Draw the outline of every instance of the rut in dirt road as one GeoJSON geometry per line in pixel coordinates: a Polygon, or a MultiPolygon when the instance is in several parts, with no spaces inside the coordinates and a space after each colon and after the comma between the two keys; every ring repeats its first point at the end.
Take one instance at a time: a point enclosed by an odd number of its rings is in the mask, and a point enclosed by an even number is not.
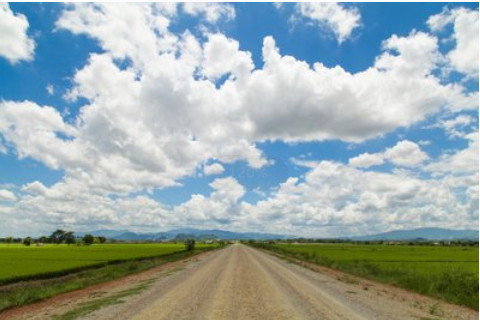
{"type": "Polygon", "coordinates": [[[160,282],[147,293],[129,302],[105,310],[86,319],[134,319],[138,320],[185,319],[226,319],[230,320],[241,319],[278,319],[346,319],[350,320],[361,319],[413,319],[428,318],[429,314],[410,305],[370,291],[364,291],[360,288],[323,274],[318,273],[287,262],[261,251],[238,243],[213,253],[193,266],[187,268],[160,282]]]}

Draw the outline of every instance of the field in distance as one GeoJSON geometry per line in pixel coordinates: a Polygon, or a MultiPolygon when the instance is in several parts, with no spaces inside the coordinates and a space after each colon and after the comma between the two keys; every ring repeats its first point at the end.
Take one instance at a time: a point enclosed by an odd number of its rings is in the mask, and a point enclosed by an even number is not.
{"type": "MultiPolygon", "coordinates": [[[[96,244],[88,246],[81,246],[61,244],[47,244],[41,247],[33,246],[28,247],[20,244],[0,244],[0,284],[10,283],[21,280],[36,279],[61,275],[91,267],[101,266],[114,262],[161,256],[185,250],[184,243],[163,243],[161,244],[96,244]]],[[[200,249],[209,245],[201,244],[197,244],[197,248],[200,249]]]]}
{"type": "Polygon", "coordinates": [[[262,244],[267,249],[279,252],[297,258],[382,282],[391,284],[454,303],[478,309],[479,264],[479,247],[457,246],[437,246],[393,245],[331,244],[295,244],[279,243],[277,244],[262,244]]]}

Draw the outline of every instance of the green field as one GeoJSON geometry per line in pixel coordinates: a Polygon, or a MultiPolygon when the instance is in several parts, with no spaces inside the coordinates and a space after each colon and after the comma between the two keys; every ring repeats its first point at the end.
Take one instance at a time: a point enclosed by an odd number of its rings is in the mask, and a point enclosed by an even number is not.
{"type": "MultiPolygon", "coordinates": [[[[58,245],[51,244],[40,247],[32,246],[28,247],[18,244],[0,244],[0,284],[10,283],[18,280],[35,279],[57,276],[92,267],[100,266],[123,261],[166,255],[185,250],[184,244],[95,244],[90,246],[58,245]]],[[[201,249],[202,245],[197,244],[197,248],[201,249]]]]}
{"type": "Polygon", "coordinates": [[[277,244],[273,245],[266,245],[266,248],[278,252],[357,275],[397,286],[473,308],[478,309],[478,301],[479,271],[478,267],[479,253],[478,247],[418,246],[396,245],[329,244],[328,244],[277,244]]]}

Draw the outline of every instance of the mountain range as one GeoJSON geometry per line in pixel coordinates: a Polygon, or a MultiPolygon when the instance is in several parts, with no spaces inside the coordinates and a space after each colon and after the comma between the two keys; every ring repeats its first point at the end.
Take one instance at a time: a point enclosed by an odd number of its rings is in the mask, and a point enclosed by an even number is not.
{"type": "Polygon", "coordinates": [[[363,241],[386,240],[397,240],[399,241],[416,240],[478,240],[479,236],[479,230],[459,230],[439,228],[417,228],[419,229],[405,230],[397,230],[376,234],[354,237],[350,237],[351,240],[363,241]]]}
{"type": "Polygon", "coordinates": [[[296,238],[292,236],[264,233],[247,232],[243,233],[214,229],[204,230],[189,228],[181,228],[163,232],[151,233],[137,233],[126,230],[97,230],[89,232],[77,232],[75,233],[77,237],[81,237],[86,234],[91,234],[94,236],[102,236],[110,239],[124,241],[147,241],[170,240],[183,240],[186,238],[194,238],[200,240],[212,239],[233,240],[244,240],[251,239],[258,240],[281,239],[296,238]]]}
{"type": "MultiPolygon", "coordinates": [[[[187,238],[194,238],[200,240],[214,239],[231,240],[245,240],[249,239],[258,240],[285,239],[297,238],[296,236],[265,233],[247,232],[241,233],[215,229],[203,230],[191,228],[180,228],[163,232],[149,233],[138,233],[127,230],[97,230],[89,232],[76,232],[76,237],[81,237],[88,233],[97,236],[102,236],[110,239],[122,241],[150,241],[173,240],[183,240],[187,238]]],[[[419,228],[410,230],[398,230],[376,234],[351,237],[342,237],[342,239],[348,239],[358,241],[396,240],[400,241],[417,240],[429,240],[433,241],[438,240],[478,240],[479,234],[479,230],[459,230],[439,228],[419,228]]],[[[322,237],[312,237],[316,239],[322,237]]]]}

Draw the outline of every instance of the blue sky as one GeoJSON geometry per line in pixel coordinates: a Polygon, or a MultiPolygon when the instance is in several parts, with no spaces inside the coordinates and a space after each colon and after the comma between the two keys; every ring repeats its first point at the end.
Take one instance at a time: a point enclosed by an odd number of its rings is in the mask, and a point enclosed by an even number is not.
{"type": "Polygon", "coordinates": [[[59,227],[81,231],[103,228],[148,231],[188,226],[245,231],[260,231],[319,236],[338,236],[426,226],[465,228],[478,225],[478,3],[422,3],[276,4],[268,3],[136,5],[27,3],[13,3],[0,6],[0,31],[6,39],[0,49],[0,208],[0,235],[39,235],[59,227]]]}

